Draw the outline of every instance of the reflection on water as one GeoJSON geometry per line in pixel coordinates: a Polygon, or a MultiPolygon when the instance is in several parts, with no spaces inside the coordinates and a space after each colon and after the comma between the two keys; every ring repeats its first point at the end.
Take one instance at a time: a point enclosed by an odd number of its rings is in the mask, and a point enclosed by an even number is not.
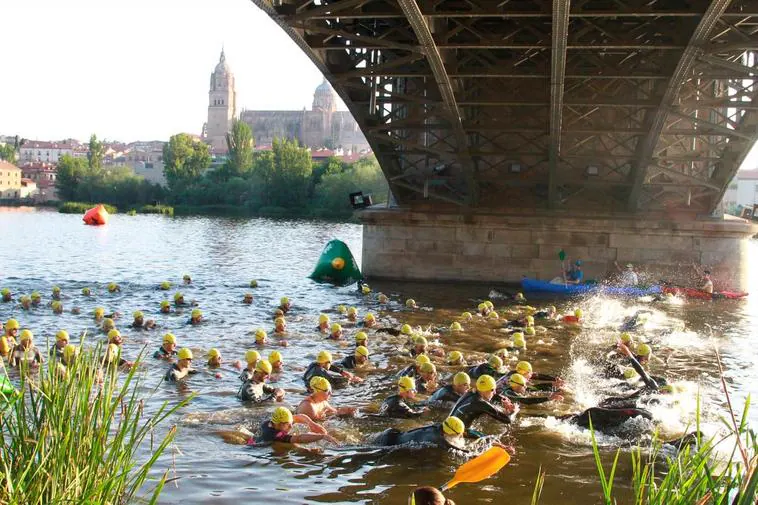
{"type": "MultiPolygon", "coordinates": [[[[40,346],[61,327],[74,334],[97,331],[89,315],[97,305],[125,314],[118,327],[125,333],[125,353],[134,358],[144,347],[151,354],[165,331],[176,333],[180,344],[196,351],[196,366],[202,369],[204,352],[216,346],[226,359],[219,378],[209,371],[195,376],[184,387],[159,384],[166,365],[148,357],[144,366],[145,394],[152,393],[148,409],[195,391],[200,395],[173,420],[181,427],[175,451],[162,458],[160,468],[170,467],[179,480],[166,488],[161,502],[230,504],[276,500],[282,503],[404,503],[414,485],[445,483],[463,458],[431,449],[382,451],[363,445],[366,435],[394,425],[407,428],[442,417],[444,413],[430,414],[426,420],[393,422],[369,418],[331,420],[327,425],[344,444],[340,447],[321,447],[320,451],[275,451],[226,443],[218,433],[243,428],[254,430],[271,406],[245,407],[236,400],[238,373],[230,364],[254,344],[252,333],[258,326],[272,330],[271,313],[282,295],[293,299],[295,308],[288,320],[290,347],[283,349],[287,372],[276,384],[287,391],[286,404],[296,406],[304,392],[300,378],[303,369],[323,347],[342,357],[353,345],[329,343],[313,331],[320,311],[338,318],[335,309],[338,304],[357,306],[361,315],[371,310],[380,315],[381,326],[406,322],[422,328],[432,341],[462,350],[470,362],[509,344],[509,337],[497,325],[482,321],[464,324],[465,332],[454,335],[438,330],[488,296],[492,286],[457,284],[375,283],[372,288],[392,296],[392,304],[380,307],[373,298],[360,296],[352,289],[317,285],[306,278],[325,243],[332,238],[344,239],[360,261],[361,229],[358,225],[258,219],[182,218],[114,215],[108,227],[81,226],[80,217],[47,212],[0,212],[0,287],[8,286],[18,296],[38,289],[47,300],[54,283],[62,287],[66,313],[56,317],[44,306],[25,314],[14,304],[0,304],[0,318],[16,317],[33,330],[40,346]],[[188,299],[196,300],[209,322],[196,328],[187,326],[187,311],[158,314],[159,301],[174,294],[156,289],[163,279],[179,284],[185,272],[193,277],[193,285],[180,288],[188,299]],[[126,330],[132,311],[139,309],[160,325],[153,333],[126,330]],[[423,307],[407,312],[401,302],[411,296],[423,307]],[[121,284],[122,292],[110,296],[104,287],[113,280],[121,284]],[[240,303],[247,290],[256,296],[252,307],[240,303]],[[89,299],[79,293],[84,285],[94,289],[89,299]],[[250,279],[259,279],[257,290],[247,288],[250,279]],[[72,307],[81,307],[82,316],[71,315],[72,307]]],[[[478,485],[462,485],[449,493],[461,504],[493,502],[528,503],[539,467],[548,473],[541,504],[586,504],[599,498],[588,432],[549,417],[527,416],[570,413],[597,404],[613,381],[600,379],[592,361],[608,349],[623,318],[639,310],[651,310],[643,335],[654,342],[660,360],[652,369],[686,389],[653,409],[660,431],[673,437],[690,428],[695,414],[695,393],[704,394],[706,429],[715,433],[724,404],[713,354],[714,344],[723,352],[727,380],[738,404],[758,385],[756,341],[758,302],[755,296],[742,301],[655,303],[594,298],[564,301],[529,299],[534,306],[554,303],[565,313],[581,305],[587,320],[580,329],[548,327],[530,339],[527,350],[511,356],[510,364],[528,358],[538,370],[562,374],[569,388],[564,402],[522,409],[525,414],[513,428],[480,422],[480,429],[516,446],[517,456],[498,476],[478,485]]],[[[394,387],[384,373],[369,373],[364,384],[337,391],[334,402],[375,408],[394,387]]],[[[403,340],[386,334],[371,334],[372,359],[379,369],[395,368],[409,362],[398,354],[403,340]]],[[[606,458],[612,458],[614,447],[628,444],[622,434],[600,436],[606,458]]],[[[623,456],[617,485],[626,486],[632,470],[623,456]]],[[[755,265],[751,265],[751,290],[758,292],[755,265]]],[[[348,340],[358,331],[346,325],[348,340]]],[[[502,300],[494,299],[499,310],[507,310],[502,300]]]]}

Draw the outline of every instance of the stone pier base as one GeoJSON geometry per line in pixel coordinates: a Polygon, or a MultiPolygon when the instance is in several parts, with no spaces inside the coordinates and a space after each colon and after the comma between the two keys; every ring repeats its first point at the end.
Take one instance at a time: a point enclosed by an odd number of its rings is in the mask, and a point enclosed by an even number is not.
{"type": "Polygon", "coordinates": [[[518,282],[524,276],[547,280],[561,274],[558,251],[563,249],[570,260],[583,259],[586,278],[602,279],[615,271],[614,262],[634,264],[646,282],[652,283],[664,279],[673,282],[692,282],[692,263],[709,266],[713,271],[717,288],[738,288],[745,285],[748,260],[749,239],[758,232],[758,226],[742,219],[673,221],[621,218],[485,215],[437,214],[399,209],[371,208],[357,214],[364,225],[362,261],[364,273],[368,278],[454,281],[518,282]]]}

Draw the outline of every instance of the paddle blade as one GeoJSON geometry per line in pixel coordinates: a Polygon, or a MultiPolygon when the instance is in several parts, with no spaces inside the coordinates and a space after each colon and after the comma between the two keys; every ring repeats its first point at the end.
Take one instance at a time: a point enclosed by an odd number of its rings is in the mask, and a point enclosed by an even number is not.
{"type": "Polygon", "coordinates": [[[558,253],[558,256],[560,261],[564,261],[566,256],[565,251],[561,249],[558,253]]]}
{"type": "Polygon", "coordinates": [[[510,455],[503,448],[495,446],[459,467],[453,479],[442,487],[443,491],[463,482],[472,483],[481,481],[495,474],[510,461],[510,455]]]}

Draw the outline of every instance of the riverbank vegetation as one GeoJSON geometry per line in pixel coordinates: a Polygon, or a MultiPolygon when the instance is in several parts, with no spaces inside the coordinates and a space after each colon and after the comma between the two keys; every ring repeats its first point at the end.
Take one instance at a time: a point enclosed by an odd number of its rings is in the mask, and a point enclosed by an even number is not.
{"type": "Polygon", "coordinates": [[[145,414],[143,400],[135,393],[141,389],[136,366],[125,376],[112,366],[103,367],[104,355],[100,348],[84,351],[66,371],[54,361],[44,364],[38,375],[21,374],[19,391],[4,402],[0,399],[0,503],[15,504],[82,503],[126,503],[146,489],[153,496],[145,502],[155,503],[167,479],[167,472],[154,483],[148,483],[148,476],[157,459],[175,438],[176,426],[163,431],[161,426],[170,415],[187,403],[189,399],[172,406],[164,403],[152,414],[145,414]],[[163,434],[155,433],[160,426],[163,434]]]}
{"type": "Polygon", "coordinates": [[[163,158],[167,188],[150,183],[135,175],[126,166],[104,170],[97,162],[97,157],[87,160],[64,156],[59,163],[56,187],[61,200],[70,201],[108,203],[123,211],[134,209],[138,213],[147,206],[170,207],[176,214],[203,213],[222,215],[254,215],[292,217],[348,217],[353,213],[348,195],[359,190],[372,195],[375,203],[387,201],[388,185],[374,156],[347,163],[335,157],[314,164],[309,150],[290,140],[274,140],[271,150],[255,151],[251,129],[245,123],[236,121],[228,137],[228,157],[224,162],[213,166],[209,149],[206,144],[187,134],[174,135],[164,147],[163,158]]]}

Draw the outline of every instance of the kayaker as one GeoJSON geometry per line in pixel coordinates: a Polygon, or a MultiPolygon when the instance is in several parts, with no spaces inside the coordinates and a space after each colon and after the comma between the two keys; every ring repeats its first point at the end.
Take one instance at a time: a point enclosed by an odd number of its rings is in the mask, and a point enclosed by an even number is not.
{"type": "Polygon", "coordinates": [[[583,283],[582,260],[579,259],[575,261],[565,273],[566,284],[579,284],[583,283]]]}
{"type": "Polygon", "coordinates": [[[638,275],[635,271],[633,263],[627,263],[623,269],[616,260],[615,261],[614,264],[620,274],[618,285],[625,287],[631,287],[639,285],[639,279],[638,275]]]}
{"type": "Polygon", "coordinates": [[[711,273],[710,269],[706,268],[700,269],[694,262],[692,265],[697,275],[701,277],[700,283],[698,287],[699,290],[709,294],[713,294],[714,288],[713,283],[711,277],[711,273]]]}

